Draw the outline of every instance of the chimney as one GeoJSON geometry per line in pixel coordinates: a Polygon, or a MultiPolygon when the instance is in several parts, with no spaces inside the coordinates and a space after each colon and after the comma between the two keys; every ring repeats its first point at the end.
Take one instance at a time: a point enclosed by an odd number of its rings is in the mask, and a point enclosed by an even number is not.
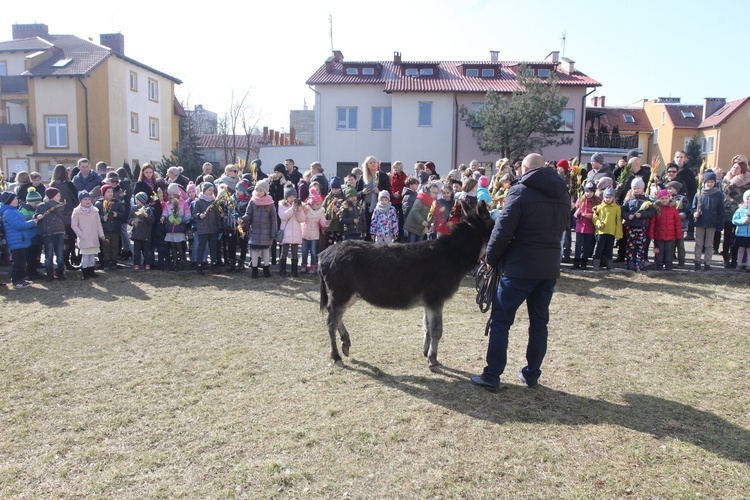
{"type": "Polygon", "coordinates": [[[491,49],[490,53],[491,57],[491,59],[490,59],[492,63],[497,63],[498,61],[498,59],[499,51],[492,51],[491,49]]]}
{"type": "Polygon", "coordinates": [[[333,53],[333,57],[334,61],[338,62],[342,62],[344,59],[343,53],[342,52],[338,50],[334,50],[333,53]]]}
{"type": "Polygon", "coordinates": [[[401,53],[396,51],[394,51],[394,63],[397,64],[401,64],[401,53]]]}
{"type": "Polygon", "coordinates": [[[560,52],[558,51],[552,51],[546,56],[545,61],[551,62],[554,63],[558,63],[559,61],[559,56],[560,52]]]}
{"type": "Polygon", "coordinates": [[[726,98],[704,98],[703,114],[702,119],[703,120],[715,113],[719,109],[726,104],[726,98]]]}
{"type": "Polygon", "coordinates": [[[567,58],[563,57],[562,60],[561,68],[564,73],[571,74],[575,71],[574,66],[575,61],[571,60],[567,58]]]}
{"type": "Polygon", "coordinates": [[[267,144],[269,139],[269,130],[268,126],[264,126],[263,129],[263,138],[262,140],[263,144],[267,144]]]}
{"type": "Polygon", "coordinates": [[[294,127],[290,127],[290,133],[289,131],[290,140],[290,144],[295,144],[296,142],[296,131],[294,127]]]}
{"type": "Polygon", "coordinates": [[[120,54],[124,55],[124,35],[121,33],[113,33],[109,34],[100,34],[100,45],[107,47],[120,54]]]}
{"type": "Polygon", "coordinates": [[[44,38],[49,35],[49,29],[46,24],[37,23],[33,24],[12,24],[12,36],[14,40],[37,37],[44,38]]]}
{"type": "Polygon", "coordinates": [[[598,107],[599,99],[597,96],[595,96],[591,98],[591,107],[598,107]]]}
{"type": "Polygon", "coordinates": [[[605,107],[605,96],[601,96],[599,99],[599,107],[605,107]]]}

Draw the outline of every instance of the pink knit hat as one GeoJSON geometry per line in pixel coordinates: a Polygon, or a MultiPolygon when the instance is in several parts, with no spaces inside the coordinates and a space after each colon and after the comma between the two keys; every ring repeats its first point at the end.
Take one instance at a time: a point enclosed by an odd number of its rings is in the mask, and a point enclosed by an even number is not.
{"type": "Polygon", "coordinates": [[[306,201],[306,203],[310,205],[314,205],[316,203],[322,203],[323,199],[322,198],[315,188],[310,188],[309,195],[306,201]]]}
{"type": "Polygon", "coordinates": [[[488,177],[486,176],[481,176],[478,181],[479,186],[482,187],[486,188],[488,187],[490,182],[488,177]]]}
{"type": "Polygon", "coordinates": [[[658,198],[668,197],[666,198],[672,197],[671,196],[668,191],[669,190],[663,189],[657,192],[657,198],[658,198]]]}

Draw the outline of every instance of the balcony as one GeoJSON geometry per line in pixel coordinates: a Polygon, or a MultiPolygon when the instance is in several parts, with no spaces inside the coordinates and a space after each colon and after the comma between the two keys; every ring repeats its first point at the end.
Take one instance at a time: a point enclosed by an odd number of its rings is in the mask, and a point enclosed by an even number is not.
{"type": "Polygon", "coordinates": [[[611,134],[607,133],[603,134],[585,134],[584,147],[600,149],[617,149],[628,150],[638,148],[638,133],[634,132],[625,132],[617,134],[611,134]]]}
{"type": "Polygon", "coordinates": [[[23,76],[2,76],[0,79],[0,93],[5,94],[28,94],[28,78],[23,76]]]}
{"type": "Polygon", "coordinates": [[[29,127],[24,124],[0,124],[0,146],[15,145],[19,145],[32,146],[32,140],[29,127]]]}

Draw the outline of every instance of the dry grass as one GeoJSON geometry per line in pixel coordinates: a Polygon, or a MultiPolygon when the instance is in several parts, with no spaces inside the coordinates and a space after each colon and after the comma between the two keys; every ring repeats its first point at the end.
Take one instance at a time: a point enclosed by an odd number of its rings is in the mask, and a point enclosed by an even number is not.
{"type": "Polygon", "coordinates": [[[75,281],[3,293],[0,305],[5,322],[0,329],[0,496],[29,498],[59,496],[126,497],[468,497],[475,498],[520,497],[748,497],[750,493],[750,376],[746,278],[731,274],[627,275],[564,275],[553,302],[551,340],[540,387],[526,390],[511,377],[524,362],[526,314],[520,311],[512,333],[506,387],[495,394],[470,386],[467,375],[481,371],[486,345],[483,316],[476,310],[470,279],[447,307],[440,359],[446,366],[432,374],[421,354],[420,311],[392,312],[358,304],[345,316],[354,344],[345,371],[330,365],[327,338],[318,308],[318,286],[311,278],[250,280],[248,275],[198,277],[192,274],[152,273],[146,276],[111,272],[94,283],[75,281]]]}

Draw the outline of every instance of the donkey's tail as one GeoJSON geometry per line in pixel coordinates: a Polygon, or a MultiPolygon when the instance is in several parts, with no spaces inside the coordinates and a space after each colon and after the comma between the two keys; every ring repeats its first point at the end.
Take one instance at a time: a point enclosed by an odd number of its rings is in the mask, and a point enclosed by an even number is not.
{"type": "Polygon", "coordinates": [[[321,275],[320,280],[320,308],[321,314],[327,309],[328,301],[328,296],[327,289],[324,278],[321,275]]]}

